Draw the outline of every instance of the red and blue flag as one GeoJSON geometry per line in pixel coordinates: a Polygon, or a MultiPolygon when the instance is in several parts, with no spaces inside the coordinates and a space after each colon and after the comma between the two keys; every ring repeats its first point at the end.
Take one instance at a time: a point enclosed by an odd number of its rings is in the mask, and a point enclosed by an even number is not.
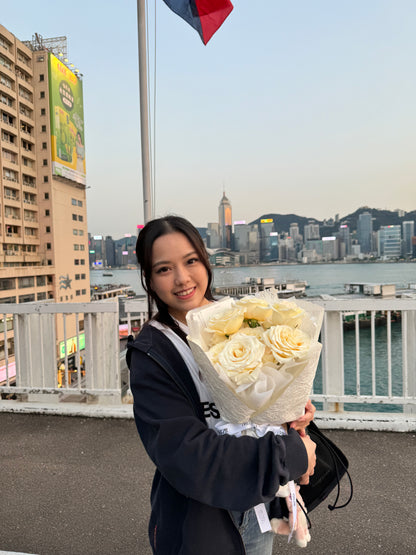
{"type": "Polygon", "coordinates": [[[168,7],[192,26],[199,34],[204,44],[207,44],[210,39],[223,23],[233,9],[232,3],[228,0],[164,0],[168,7]]]}

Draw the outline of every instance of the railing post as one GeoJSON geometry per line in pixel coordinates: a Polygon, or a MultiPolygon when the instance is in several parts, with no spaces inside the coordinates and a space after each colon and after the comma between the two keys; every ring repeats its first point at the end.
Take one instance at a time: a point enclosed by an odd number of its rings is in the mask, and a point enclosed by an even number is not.
{"type": "MultiPolygon", "coordinates": [[[[344,391],[344,360],[343,337],[343,326],[342,313],[338,311],[326,311],[323,321],[322,332],[322,342],[323,346],[322,353],[322,386],[324,395],[343,395],[344,391]]],[[[333,412],[341,412],[343,409],[343,404],[339,403],[331,403],[324,401],[324,409],[333,412]]]]}
{"type": "MultiPolygon", "coordinates": [[[[402,328],[403,340],[405,347],[403,354],[403,394],[409,397],[416,397],[416,315],[416,311],[410,310],[405,312],[405,329],[402,328]]],[[[416,408],[415,403],[411,405],[404,405],[403,412],[407,414],[416,414],[416,408]]]]}

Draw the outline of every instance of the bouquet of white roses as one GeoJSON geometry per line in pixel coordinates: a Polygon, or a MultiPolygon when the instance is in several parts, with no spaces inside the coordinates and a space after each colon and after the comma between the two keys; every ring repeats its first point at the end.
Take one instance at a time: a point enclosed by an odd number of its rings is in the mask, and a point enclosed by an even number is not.
{"type": "Polygon", "coordinates": [[[324,309],[310,302],[279,299],[277,293],[267,291],[238,300],[228,298],[188,312],[187,319],[189,330],[188,342],[201,371],[204,382],[213,397],[223,420],[236,424],[279,425],[296,419],[303,414],[304,407],[309,397],[322,346],[318,341],[324,309]]]}

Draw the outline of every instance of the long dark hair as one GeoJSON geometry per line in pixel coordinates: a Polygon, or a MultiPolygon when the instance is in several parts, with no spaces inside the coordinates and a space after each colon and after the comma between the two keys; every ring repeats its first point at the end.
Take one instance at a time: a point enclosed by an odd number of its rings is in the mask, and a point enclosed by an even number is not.
{"type": "Polygon", "coordinates": [[[153,315],[153,302],[157,308],[157,312],[154,319],[165,324],[171,328],[184,339],[185,335],[170,315],[168,311],[168,306],[157,295],[152,289],[151,285],[152,271],[152,248],[155,240],[164,235],[178,232],[183,234],[189,240],[206,269],[208,277],[208,284],[205,294],[205,298],[210,301],[214,300],[211,289],[212,279],[212,272],[207,251],[200,235],[196,228],[187,220],[178,216],[171,215],[149,221],[140,232],[136,244],[136,255],[138,263],[140,267],[141,283],[148,296],[148,307],[149,321],[153,315]]]}

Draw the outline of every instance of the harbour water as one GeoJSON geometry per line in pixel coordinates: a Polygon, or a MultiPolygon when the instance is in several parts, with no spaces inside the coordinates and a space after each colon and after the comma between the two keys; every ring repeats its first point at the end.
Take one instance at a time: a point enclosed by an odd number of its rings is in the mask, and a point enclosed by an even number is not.
{"type": "MultiPolygon", "coordinates": [[[[393,283],[399,288],[405,288],[410,283],[416,283],[416,263],[366,263],[350,264],[335,263],[331,264],[303,265],[299,264],[283,265],[268,265],[230,268],[214,268],[214,286],[238,284],[244,281],[246,277],[273,277],[276,281],[297,280],[305,280],[310,287],[306,290],[306,296],[316,296],[322,294],[329,294],[334,295],[343,293],[345,283],[354,282],[393,283]]],[[[139,271],[135,269],[126,270],[114,269],[110,270],[91,270],[90,275],[90,281],[92,286],[112,283],[129,285],[136,294],[144,294],[140,281],[139,271]],[[111,272],[112,276],[106,276],[102,274],[111,272]]]]}

